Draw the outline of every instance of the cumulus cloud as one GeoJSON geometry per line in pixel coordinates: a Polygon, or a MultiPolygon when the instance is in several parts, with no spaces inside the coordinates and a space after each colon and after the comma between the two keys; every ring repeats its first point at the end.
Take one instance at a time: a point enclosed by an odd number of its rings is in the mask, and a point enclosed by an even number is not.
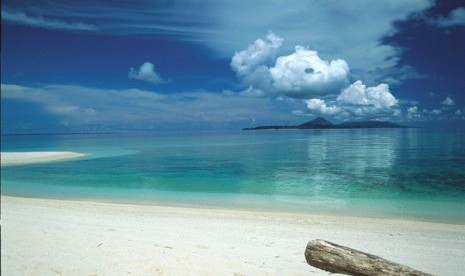
{"type": "Polygon", "coordinates": [[[137,71],[135,69],[131,67],[128,76],[131,79],[135,79],[147,82],[154,84],[158,84],[166,82],[159,76],[159,74],[155,71],[153,63],[148,62],[144,62],[137,71]]]}
{"type": "Polygon", "coordinates": [[[412,106],[414,107],[409,107],[407,110],[407,118],[412,119],[416,119],[421,117],[421,115],[419,111],[417,106],[412,106]]]}
{"type": "Polygon", "coordinates": [[[377,86],[373,87],[367,87],[360,80],[355,82],[351,85],[343,90],[342,93],[338,96],[337,101],[343,104],[357,106],[369,106],[374,107],[378,109],[387,108],[394,106],[398,104],[398,100],[392,95],[387,84],[381,84],[377,86]]]}
{"type": "Polygon", "coordinates": [[[230,65],[232,70],[235,71],[237,76],[243,84],[250,86],[244,93],[250,96],[255,96],[259,97],[264,96],[268,93],[274,93],[274,90],[272,86],[269,70],[269,64],[272,63],[278,49],[282,44],[283,38],[279,37],[270,31],[265,40],[259,39],[255,40],[254,43],[250,44],[247,49],[239,52],[236,52],[232,58],[230,65]]]}
{"type": "MultiPolygon", "coordinates": [[[[368,87],[360,80],[349,85],[349,66],[345,60],[339,59],[328,61],[321,58],[317,52],[302,46],[296,46],[294,53],[287,55],[276,55],[282,44],[283,39],[270,32],[265,40],[258,39],[245,50],[235,54],[231,61],[231,69],[235,71],[242,83],[249,87],[239,94],[251,97],[278,97],[303,99],[309,113],[314,114],[330,115],[340,119],[369,118],[400,116],[399,102],[390,91],[389,85],[384,83],[368,87]]],[[[294,110],[293,114],[302,114],[299,110],[294,110]]]]}
{"type": "Polygon", "coordinates": [[[317,52],[301,46],[295,46],[295,52],[289,55],[280,56],[276,58],[276,52],[281,47],[283,39],[273,33],[269,33],[266,40],[258,39],[245,50],[236,53],[231,60],[231,69],[235,71],[242,83],[248,85],[250,91],[262,91],[259,93],[253,93],[260,96],[281,94],[289,97],[298,98],[306,98],[338,93],[340,89],[348,83],[349,66],[345,61],[340,59],[329,61],[324,60],[319,57],[317,52]]]}
{"type": "Polygon", "coordinates": [[[462,110],[460,109],[451,108],[451,106],[443,106],[442,108],[430,109],[432,110],[424,109],[420,110],[417,106],[412,106],[407,109],[407,114],[406,118],[408,119],[417,121],[432,120],[457,119],[462,120],[464,119],[462,110]]]}
{"type": "Polygon", "coordinates": [[[349,66],[344,60],[338,59],[329,62],[321,59],[316,51],[313,51],[301,46],[296,46],[295,53],[287,56],[281,56],[277,58],[275,66],[270,68],[270,72],[274,87],[278,91],[282,92],[291,97],[306,98],[310,96],[314,96],[332,94],[336,92],[348,82],[347,78],[349,71],[349,66]]]}
{"type": "Polygon", "coordinates": [[[465,8],[461,7],[455,9],[450,12],[448,16],[444,17],[440,17],[432,20],[432,23],[437,26],[442,28],[458,26],[465,26],[465,8]]]}
{"type": "Polygon", "coordinates": [[[416,106],[412,106],[407,109],[407,114],[406,118],[412,120],[418,121],[433,120],[457,119],[461,120],[465,119],[463,116],[463,108],[461,109],[452,108],[452,106],[444,106],[444,104],[441,108],[429,109],[425,108],[421,110],[416,106]]]}
{"type": "Polygon", "coordinates": [[[276,53],[277,49],[281,47],[284,38],[279,37],[270,31],[267,36],[265,40],[260,39],[256,39],[253,43],[249,45],[247,49],[239,52],[236,52],[231,61],[231,68],[236,72],[239,77],[244,77],[256,71],[258,67],[263,66],[268,64],[272,58],[276,53]]]}
{"type": "Polygon", "coordinates": [[[445,100],[441,102],[442,105],[447,106],[451,106],[455,105],[455,101],[449,97],[448,98],[447,96],[445,100]]]}
{"type": "Polygon", "coordinates": [[[339,119],[360,118],[371,118],[391,116],[397,116],[400,114],[400,110],[396,108],[399,102],[391,93],[387,84],[381,84],[377,86],[368,87],[359,80],[355,82],[341,92],[334,101],[327,102],[324,100],[316,98],[303,101],[305,102],[310,113],[326,115],[333,115],[339,119]]]}
{"type": "Polygon", "coordinates": [[[316,112],[320,114],[331,115],[339,113],[342,111],[340,107],[336,106],[328,106],[324,100],[319,99],[315,98],[316,99],[305,100],[308,109],[316,112]]]}
{"type": "Polygon", "coordinates": [[[413,114],[418,112],[418,107],[416,106],[412,106],[414,107],[411,107],[407,109],[408,113],[409,113],[413,114]]]}
{"type": "Polygon", "coordinates": [[[431,112],[431,114],[436,115],[438,115],[442,113],[442,111],[438,109],[433,109],[431,112]]]}

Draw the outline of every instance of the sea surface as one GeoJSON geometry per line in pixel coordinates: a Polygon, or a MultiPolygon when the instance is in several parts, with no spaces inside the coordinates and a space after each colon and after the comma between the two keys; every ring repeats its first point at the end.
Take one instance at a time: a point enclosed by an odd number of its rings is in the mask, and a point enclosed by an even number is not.
{"type": "Polygon", "coordinates": [[[374,217],[390,217],[465,224],[465,131],[446,132],[423,129],[330,129],[321,130],[169,132],[94,134],[26,135],[3,135],[1,142],[1,151],[74,151],[89,154],[84,157],[71,160],[38,164],[3,166],[1,170],[1,194],[15,196],[78,199],[145,204],[195,206],[320,214],[332,214],[374,217]]]}

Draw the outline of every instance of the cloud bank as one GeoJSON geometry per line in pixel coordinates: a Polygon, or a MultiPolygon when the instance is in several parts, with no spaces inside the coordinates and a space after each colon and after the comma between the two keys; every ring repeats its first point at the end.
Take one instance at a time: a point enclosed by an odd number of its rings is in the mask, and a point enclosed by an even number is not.
{"type": "Polygon", "coordinates": [[[329,61],[321,59],[317,52],[302,46],[296,46],[293,54],[277,56],[277,52],[285,40],[270,31],[265,40],[257,39],[244,50],[236,53],[231,60],[231,68],[244,85],[249,87],[240,93],[250,97],[282,97],[303,99],[308,111],[298,111],[294,114],[301,114],[308,113],[318,115],[329,115],[342,120],[357,118],[375,118],[401,115],[397,106],[399,102],[390,91],[388,84],[383,83],[376,86],[368,87],[359,80],[349,85],[349,66],[345,60],[339,59],[329,61]],[[333,100],[321,99],[328,98],[333,100]]]}
{"type": "MultiPolygon", "coordinates": [[[[205,91],[186,92],[171,94],[166,94],[152,91],[136,89],[100,89],[71,85],[49,85],[42,87],[36,87],[8,84],[1,84],[1,92],[2,104],[10,100],[33,104],[57,119],[65,126],[92,124],[113,125],[127,125],[146,129],[155,128],[169,128],[193,125],[205,127],[222,127],[232,124],[239,128],[257,123],[260,124],[298,122],[298,118],[289,113],[290,110],[302,107],[302,103],[298,101],[278,101],[273,99],[249,98],[237,93],[227,92],[222,93],[205,91]]],[[[15,113],[28,112],[28,110],[16,110],[15,113]]]]}

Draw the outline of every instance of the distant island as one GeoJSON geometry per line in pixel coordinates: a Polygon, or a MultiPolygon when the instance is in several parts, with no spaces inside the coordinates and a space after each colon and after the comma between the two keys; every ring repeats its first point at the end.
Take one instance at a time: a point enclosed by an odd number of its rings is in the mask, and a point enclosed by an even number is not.
{"type": "Polygon", "coordinates": [[[365,128],[409,128],[406,126],[404,126],[390,122],[376,121],[347,122],[339,124],[334,124],[322,117],[318,117],[313,120],[299,125],[281,126],[277,125],[271,126],[262,126],[247,128],[243,128],[243,130],[268,130],[291,129],[342,129],[365,128]]]}

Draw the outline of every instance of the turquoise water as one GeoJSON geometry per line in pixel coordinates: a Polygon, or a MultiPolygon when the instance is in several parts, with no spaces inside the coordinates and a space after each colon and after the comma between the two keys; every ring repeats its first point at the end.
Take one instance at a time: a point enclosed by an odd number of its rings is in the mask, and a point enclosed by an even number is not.
{"type": "Polygon", "coordinates": [[[154,204],[212,206],[216,207],[313,213],[331,213],[380,217],[401,217],[437,221],[465,223],[465,132],[442,132],[420,129],[328,129],[330,130],[204,132],[44,135],[2,136],[2,151],[74,151],[88,153],[86,157],[68,161],[2,167],[1,182],[2,194],[23,196],[84,199],[154,204]]]}

